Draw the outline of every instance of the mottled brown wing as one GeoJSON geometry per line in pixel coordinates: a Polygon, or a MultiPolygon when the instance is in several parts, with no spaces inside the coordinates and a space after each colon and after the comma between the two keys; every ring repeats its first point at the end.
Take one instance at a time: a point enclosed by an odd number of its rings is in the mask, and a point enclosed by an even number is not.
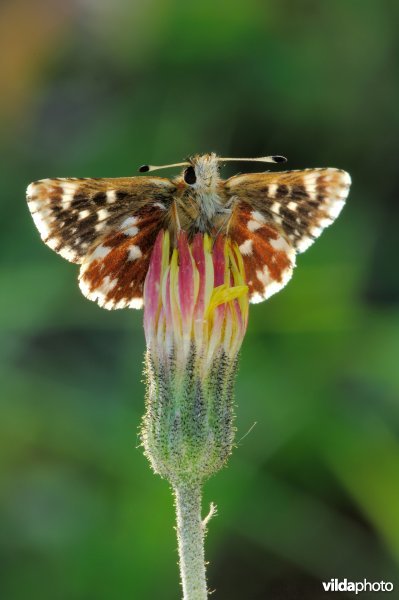
{"type": "Polygon", "coordinates": [[[28,204],[34,220],[44,242],[69,261],[82,264],[79,279],[80,289],[90,299],[95,300],[102,306],[109,309],[127,307],[140,308],[142,304],[142,288],[153,243],[160,228],[167,225],[175,187],[170,180],[156,177],[134,177],[109,179],[46,179],[31,184],[28,189],[28,204]]]}
{"type": "Polygon", "coordinates": [[[136,215],[142,207],[149,205],[158,205],[168,210],[171,204],[175,187],[169,179],[156,177],[127,177],[123,178],[80,179],[66,178],[44,179],[30,184],[27,190],[28,206],[43,241],[52,249],[71,262],[81,263],[90,249],[101,237],[120,224],[126,217],[136,215]]]}
{"type": "Polygon", "coordinates": [[[229,232],[239,245],[243,256],[252,303],[262,301],[282,288],[291,277],[295,261],[295,254],[306,250],[328,225],[334,221],[342,209],[349,191],[351,180],[349,174],[341,170],[328,168],[274,173],[270,172],[235,176],[226,181],[225,187],[233,205],[233,212],[229,227],[229,232]]]}
{"type": "Polygon", "coordinates": [[[79,276],[79,286],[84,295],[91,300],[97,301],[100,306],[107,309],[132,308],[141,308],[143,304],[143,287],[152,251],[158,232],[165,224],[165,210],[159,205],[150,204],[143,207],[133,216],[127,216],[118,226],[114,228],[99,241],[85,257],[82,263],[79,276]]]}
{"type": "Polygon", "coordinates": [[[259,211],[254,211],[249,203],[241,202],[234,208],[227,232],[238,245],[243,258],[247,284],[249,288],[250,302],[255,303],[261,302],[280,290],[290,280],[295,263],[295,250],[277,226],[270,221],[267,221],[259,211]]]}

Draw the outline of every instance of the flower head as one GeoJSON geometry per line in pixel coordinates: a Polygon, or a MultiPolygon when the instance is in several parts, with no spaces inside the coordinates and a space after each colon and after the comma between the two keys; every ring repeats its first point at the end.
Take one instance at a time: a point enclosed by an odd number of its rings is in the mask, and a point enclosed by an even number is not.
{"type": "Polygon", "coordinates": [[[169,233],[163,230],[156,240],[144,289],[144,325],[147,345],[157,361],[162,361],[166,364],[172,352],[178,368],[182,368],[194,345],[198,366],[204,376],[209,368],[216,353],[222,351],[231,358],[235,357],[241,345],[246,329],[248,317],[248,297],[242,258],[237,245],[222,237],[217,238],[213,245],[209,235],[197,233],[190,245],[185,231],[179,234],[176,247],[170,256],[170,246],[169,233]]]}
{"type": "Polygon", "coordinates": [[[179,232],[176,246],[171,252],[169,233],[163,230],[157,237],[144,287],[144,327],[147,344],[146,363],[147,385],[147,412],[144,419],[142,438],[146,453],[154,469],[174,484],[182,480],[201,481],[219,469],[230,454],[234,435],[233,418],[233,385],[238,353],[246,330],[248,318],[248,289],[246,284],[242,258],[236,243],[220,236],[213,242],[207,234],[197,233],[190,244],[186,232],[179,232]]]}

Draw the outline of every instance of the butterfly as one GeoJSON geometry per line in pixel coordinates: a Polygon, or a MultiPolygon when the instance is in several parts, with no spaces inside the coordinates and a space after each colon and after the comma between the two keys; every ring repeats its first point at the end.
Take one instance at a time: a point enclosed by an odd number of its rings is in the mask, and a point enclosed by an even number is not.
{"type": "Polygon", "coordinates": [[[276,156],[246,159],[219,158],[215,153],[192,156],[184,162],[158,167],[144,165],[139,171],[150,173],[155,169],[180,166],[185,167],[179,176],[170,179],[151,175],[116,178],[62,178],[44,179],[31,183],[27,190],[28,206],[44,243],[69,261],[80,264],[79,285],[84,295],[106,309],[141,308],[143,304],[143,287],[154,243],[160,230],[169,230],[172,244],[176,243],[178,232],[184,230],[191,239],[197,232],[207,233],[213,238],[224,235],[237,243],[243,259],[250,300],[255,303],[263,301],[281,289],[291,278],[297,253],[303,252],[340,213],[348,194],[351,181],[349,174],[341,169],[329,168],[239,174],[225,180],[220,177],[220,164],[232,160],[249,160],[257,162],[286,162],[284,157],[276,156]]]}

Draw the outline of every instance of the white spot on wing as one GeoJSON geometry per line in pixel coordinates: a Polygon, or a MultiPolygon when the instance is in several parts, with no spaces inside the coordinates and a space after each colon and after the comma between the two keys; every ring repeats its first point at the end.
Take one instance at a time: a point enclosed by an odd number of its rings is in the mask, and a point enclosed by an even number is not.
{"type": "Polygon", "coordinates": [[[31,198],[36,195],[35,193],[36,187],[36,183],[30,183],[27,188],[26,193],[28,199],[31,198]]]}
{"type": "Polygon", "coordinates": [[[327,211],[329,216],[333,219],[337,218],[341,211],[345,203],[342,199],[338,201],[333,201],[330,205],[326,207],[326,211],[327,211]]]}
{"type": "Polygon", "coordinates": [[[313,227],[312,229],[311,227],[310,233],[313,237],[317,237],[322,233],[323,229],[320,227],[313,227]]]}
{"type": "Polygon", "coordinates": [[[45,241],[50,234],[50,229],[49,225],[51,220],[45,217],[48,216],[43,212],[39,211],[39,212],[32,213],[33,220],[40,234],[42,239],[45,241]]]}
{"type": "Polygon", "coordinates": [[[330,218],[323,218],[318,221],[318,225],[323,229],[331,224],[334,221],[330,218]]]}
{"type": "Polygon", "coordinates": [[[130,300],[129,305],[130,308],[139,309],[141,309],[143,306],[143,299],[141,298],[134,298],[130,300]]]}
{"type": "Polygon", "coordinates": [[[61,247],[61,248],[58,252],[62,257],[69,261],[71,261],[73,262],[76,256],[76,254],[70,249],[64,246],[65,247],[61,247]]]}
{"type": "Polygon", "coordinates": [[[62,195],[61,199],[65,209],[68,209],[70,206],[72,201],[77,187],[76,183],[65,183],[65,181],[62,185],[60,184],[61,189],[62,191],[62,195]]]}
{"type": "Polygon", "coordinates": [[[104,208],[102,208],[97,212],[99,220],[105,220],[109,215],[110,214],[108,210],[104,208]]]}
{"type": "Polygon", "coordinates": [[[268,192],[268,197],[273,198],[274,198],[278,187],[278,185],[274,183],[273,183],[269,185],[268,192]]]}
{"type": "Polygon", "coordinates": [[[139,247],[135,245],[129,249],[128,259],[129,261],[133,261],[136,260],[142,256],[142,253],[139,247]]]}
{"type": "Polygon", "coordinates": [[[116,194],[115,190],[108,190],[106,193],[106,199],[108,203],[112,203],[116,201],[116,194]]]}
{"type": "Polygon", "coordinates": [[[268,241],[272,247],[276,250],[280,251],[284,251],[289,254],[292,252],[292,248],[282,236],[280,236],[276,239],[273,239],[269,238],[268,241]]]}
{"type": "Polygon", "coordinates": [[[314,240],[312,238],[306,237],[304,237],[298,241],[297,244],[297,249],[299,252],[303,252],[309,248],[312,244],[314,240]]]}
{"type": "Polygon", "coordinates": [[[125,219],[124,219],[119,228],[125,235],[134,237],[138,232],[139,228],[135,226],[138,221],[139,220],[135,217],[129,217],[125,219]]]}
{"type": "Polygon", "coordinates": [[[79,279],[79,285],[81,290],[89,299],[97,301],[101,305],[103,304],[108,293],[116,286],[118,282],[118,278],[111,279],[109,275],[108,275],[103,278],[100,285],[96,285],[96,286],[92,291],[89,285],[82,276],[79,279]]]}
{"type": "Polygon", "coordinates": [[[253,232],[260,228],[263,225],[258,222],[259,221],[253,220],[249,220],[247,224],[247,227],[250,232],[253,232]]]}
{"type": "Polygon", "coordinates": [[[305,190],[311,200],[315,200],[317,197],[316,188],[315,186],[316,178],[313,176],[309,177],[304,178],[304,184],[305,190]]]}
{"type": "Polygon", "coordinates": [[[255,292],[250,298],[250,302],[256,304],[261,302],[265,300],[266,299],[257,292],[255,292]]]}
{"type": "Polygon", "coordinates": [[[242,243],[239,247],[241,254],[246,255],[251,255],[252,253],[253,240],[249,239],[246,240],[246,241],[242,243]]]}
{"type": "Polygon", "coordinates": [[[252,219],[249,220],[247,224],[248,230],[251,232],[253,232],[260,228],[264,224],[266,223],[266,220],[264,216],[258,211],[252,211],[251,214],[252,219]]]}
{"type": "Polygon", "coordinates": [[[95,260],[103,258],[107,256],[112,249],[111,247],[103,246],[104,245],[101,245],[97,246],[93,253],[91,255],[91,260],[95,260]]]}
{"type": "Polygon", "coordinates": [[[36,200],[32,200],[28,199],[28,203],[30,211],[33,212],[40,210],[40,209],[43,205],[40,201],[36,200]]]}
{"type": "MultiPolygon", "coordinates": [[[[284,271],[282,275],[282,280],[278,281],[274,280],[271,276],[267,265],[265,265],[261,271],[260,269],[256,271],[257,277],[264,287],[263,299],[267,299],[276,293],[285,286],[292,276],[292,274],[294,263],[292,266],[284,271]]],[[[254,301],[251,297],[251,302],[255,302],[254,301]]]]}

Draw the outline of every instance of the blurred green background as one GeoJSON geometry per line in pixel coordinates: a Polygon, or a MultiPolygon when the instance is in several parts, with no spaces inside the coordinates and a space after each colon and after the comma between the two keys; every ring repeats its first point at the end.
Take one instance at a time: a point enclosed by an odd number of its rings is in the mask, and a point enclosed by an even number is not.
{"type": "Polygon", "coordinates": [[[324,599],[321,581],[333,577],[394,583],[399,594],[399,314],[398,241],[399,5],[394,0],[270,1],[84,0],[3,0],[0,7],[1,109],[1,390],[0,593],[2,600],[45,600],[176,599],[180,596],[172,499],[167,483],[152,474],[139,446],[138,429],[143,411],[142,361],[144,346],[141,312],[108,312],[85,300],[77,288],[77,269],[43,246],[25,205],[25,188],[30,181],[45,177],[134,175],[139,164],[173,162],[195,152],[214,151],[227,155],[286,154],[289,168],[332,166],[348,170],[353,176],[353,189],[343,215],[300,260],[292,282],[269,302],[252,307],[237,385],[237,447],[227,467],[206,485],[204,514],[211,499],[219,506],[219,516],[211,522],[207,542],[210,587],[219,599],[324,599]]]}

